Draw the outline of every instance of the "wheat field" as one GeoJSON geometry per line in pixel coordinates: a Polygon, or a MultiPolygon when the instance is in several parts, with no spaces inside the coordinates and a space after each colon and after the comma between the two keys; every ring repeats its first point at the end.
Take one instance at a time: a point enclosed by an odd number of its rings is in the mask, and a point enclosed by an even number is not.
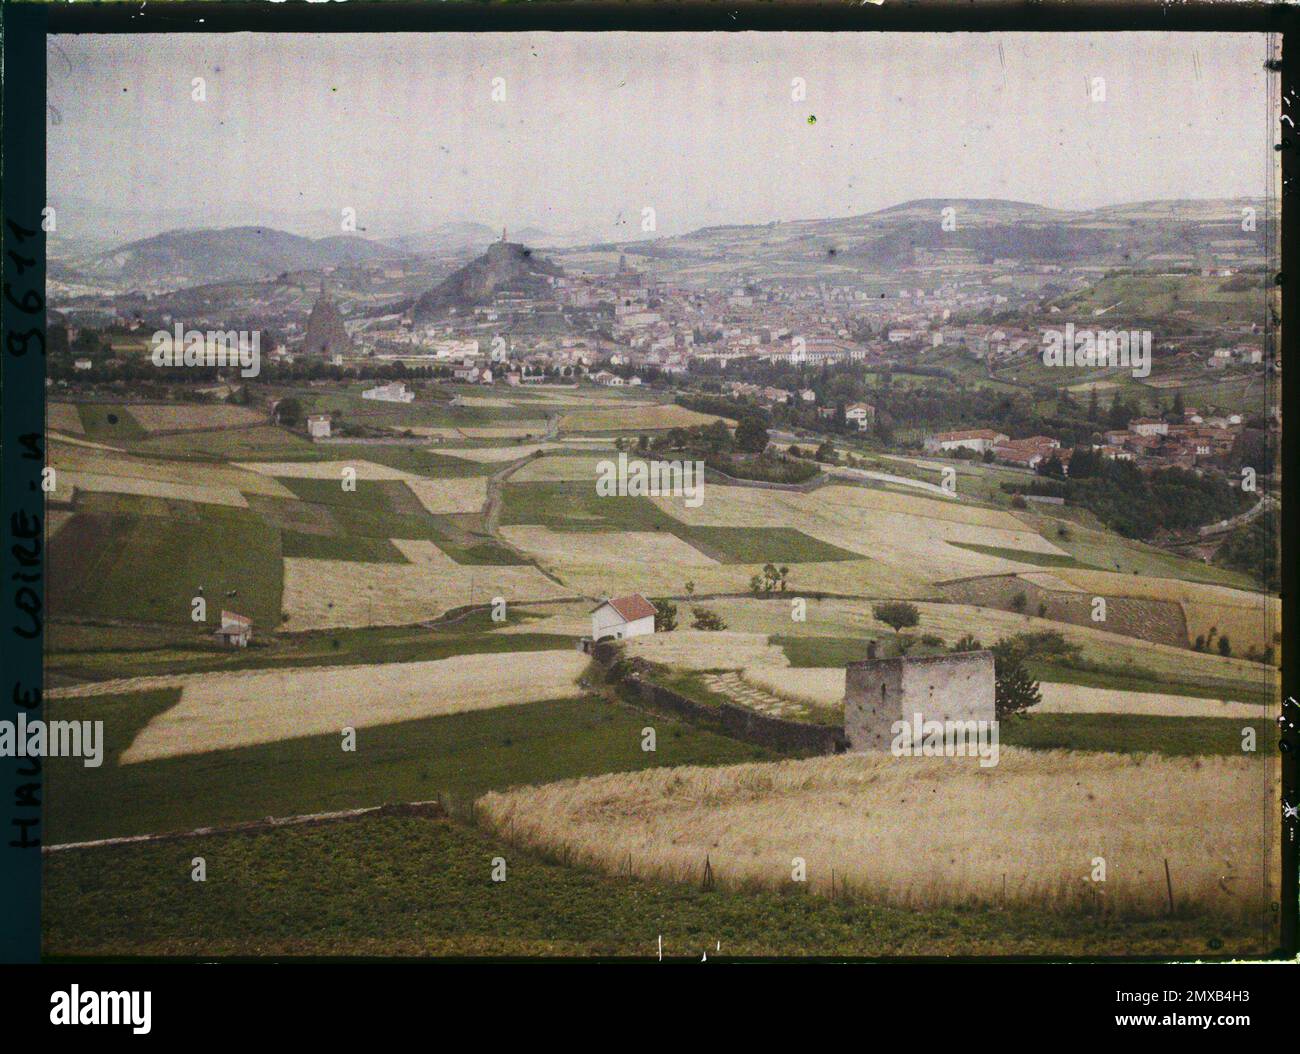
{"type": "MultiPolygon", "coordinates": [[[[752,665],[787,666],[788,661],[782,648],[769,644],[766,635],[719,631],[702,631],[680,628],[670,633],[659,633],[631,638],[625,644],[626,655],[687,670],[731,669],[752,665]]],[[[689,612],[684,606],[679,609],[679,617],[689,619],[689,612]]]]}
{"type": "Polygon", "coordinates": [[[447,514],[479,512],[487,501],[487,477],[466,477],[433,480],[407,479],[406,484],[425,509],[432,514],[447,514]]]}
{"type": "Polygon", "coordinates": [[[740,675],[743,681],[780,698],[816,707],[837,708],[844,703],[846,672],[844,668],[794,668],[769,665],[756,665],[743,668],[740,675]]]}
{"type": "Polygon", "coordinates": [[[1179,758],[1003,749],[997,766],[980,769],[977,758],[901,758],[873,753],[713,768],[689,767],[614,774],[486,795],[477,802],[478,815],[516,845],[610,872],[699,885],[707,859],[713,880],[724,887],[791,889],[795,857],[805,861],[807,890],[914,908],[1005,903],[1040,910],[1159,915],[1168,911],[1164,861],[1168,861],[1176,911],[1258,918],[1276,894],[1276,876],[1265,870],[1265,847],[1272,841],[1277,790],[1272,763],[1238,757],[1179,758]],[[1105,882],[1092,879],[1104,859],[1105,882]]]}

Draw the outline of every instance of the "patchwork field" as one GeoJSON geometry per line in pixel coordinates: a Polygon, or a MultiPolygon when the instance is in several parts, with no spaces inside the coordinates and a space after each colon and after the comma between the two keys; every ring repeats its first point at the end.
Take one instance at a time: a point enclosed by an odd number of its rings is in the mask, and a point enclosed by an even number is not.
{"type": "Polygon", "coordinates": [[[391,540],[409,563],[364,563],[345,560],[286,558],[284,562],[284,594],[285,628],[296,631],[351,626],[408,624],[433,619],[453,608],[473,603],[487,603],[499,595],[514,603],[574,596],[574,589],[557,584],[532,566],[464,565],[454,562],[432,541],[391,540]]]}
{"type": "Polygon", "coordinates": [[[439,715],[560,698],[570,696],[589,660],[577,650],[529,652],[525,661],[516,653],[467,655],[427,662],[196,675],[179,679],[182,687],[179,703],[153,718],[120,757],[123,764],[270,742],[439,715]]]}
{"type": "Polygon", "coordinates": [[[837,892],[910,908],[1011,903],[1035,910],[1096,910],[1116,916],[1154,916],[1167,912],[1163,859],[1170,862],[1177,910],[1259,920],[1274,893],[1260,869],[1271,835],[1264,823],[1242,822],[1242,817],[1263,816],[1271,785],[1262,766],[1248,758],[1178,759],[1002,749],[998,765],[981,769],[976,758],[895,758],[890,755],[852,755],[720,768],[691,768],[594,777],[484,796],[478,814],[519,847],[553,854],[607,872],[699,884],[707,856],[714,881],[725,888],[791,889],[793,859],[805,860],[808,886],[817,893],[837,892]],[[1108,862],[1105,886],[1087,880],[1099,854],[1108,862]]]}

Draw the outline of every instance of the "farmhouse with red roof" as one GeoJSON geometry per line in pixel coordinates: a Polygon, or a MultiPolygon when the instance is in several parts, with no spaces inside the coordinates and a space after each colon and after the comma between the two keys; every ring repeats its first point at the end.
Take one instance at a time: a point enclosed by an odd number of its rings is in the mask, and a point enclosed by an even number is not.
{"type": "Polygon", "coordinates": [[[639,593],[605,600],[592,611],[592,640],[598,642],[605,640],[619,640],[654,632],[655,607],[639,593]]]}

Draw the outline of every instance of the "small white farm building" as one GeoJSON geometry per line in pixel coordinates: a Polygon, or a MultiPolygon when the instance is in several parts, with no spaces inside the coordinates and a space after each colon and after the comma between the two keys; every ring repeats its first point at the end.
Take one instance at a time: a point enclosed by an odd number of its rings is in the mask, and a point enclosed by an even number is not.
{"type": "Polygon", "coordinates": [[[222,624],[213,634],[219,642],[229,647],[246,647],[251,639],[253,631],[251,619],[233,612],[223,610],[221,614],[222,624]]]}
{"type": "Polygon", "coordinates": [[[654,632],[655,608],[639,593],[604,601],[592,611],[592,640],[598,642],[605,640],[620,640],[654,632]]]}

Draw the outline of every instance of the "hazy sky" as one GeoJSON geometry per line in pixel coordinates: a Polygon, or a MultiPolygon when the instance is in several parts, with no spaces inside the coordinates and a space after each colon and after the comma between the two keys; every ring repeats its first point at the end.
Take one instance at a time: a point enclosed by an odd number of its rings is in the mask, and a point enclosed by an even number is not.
{"type": "Polygon", "coordinates": [[[1138,34],[529,34],[475,35],[294,35],[66,36],[51,38],[49,164],[50,199],[73,195],[128,208],[218,206],[253,224],[293,210],[320,214],[321,234],[338,233],[325,217],[353,206],[362,226],[382,234],[395,215],[420,227],[451,219],[638,235],[642,207],[656,209],[659,233],[679,233],[702,225],[850,215],[921,197],[1002,197],[1071,209],[1153,198],[1262,196],[1270,162],[1265,38],[1258,35],[1138,34]],[[207,102],[190,99],[194,77],[206,78],[207,102]],[[1105,78],[1105,102],[1091,100],[1092,78],[1105,78]],[[792,100],[793,79],[806,81],[807,100],[792,100]],[[496,77],[505,78],[506,101],[490,97],[496,77]]]}

